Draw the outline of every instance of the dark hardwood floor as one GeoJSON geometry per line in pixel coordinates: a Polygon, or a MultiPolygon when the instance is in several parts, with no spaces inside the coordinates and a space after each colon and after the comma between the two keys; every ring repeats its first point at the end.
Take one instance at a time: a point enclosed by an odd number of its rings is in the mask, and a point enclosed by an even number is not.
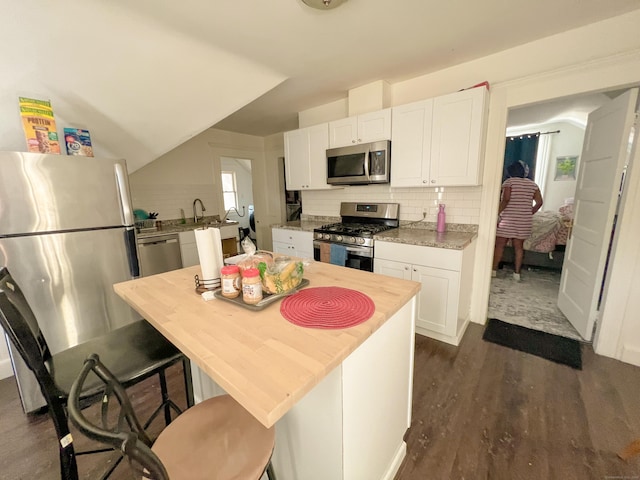
{"type": "MultiPolygon", "coordinates": [[[[640,456],[625,462],[616,456],[629,442],[640,437],[640,368],[595,355],[589,345],[583,345],[583,370],[579,371],[481,340],[483,327],[472,323],[458,348],[420,336],[416,340],[415,371],[412,426],[407,435],[408,453],[395,480],[456,479],[478,480],[550,479],[575,480],[602,479],[640,479],[640,456]]],[[[56,441],[51,422],[46,414],[25,416],[22,412],[12,378],[0,381],[0,480],[28,479],[51,480],[59,478],[56,441]]],[[[159,386],[154,378],[129,390],[137,409],[152,409],[159,397],[159,386]]],[[[105,456],[79,458],[82,479],[96,479],[105,456]]],[[[184,406],[181,366],[175,366],[169,374],[171,396],[184,406]]],[[[124,463],[119,468],[115,479],[131,478],[124,463]]],[[[86,445],[86,441],[78,434],[74,437],[77,445],[86,445]]]]}

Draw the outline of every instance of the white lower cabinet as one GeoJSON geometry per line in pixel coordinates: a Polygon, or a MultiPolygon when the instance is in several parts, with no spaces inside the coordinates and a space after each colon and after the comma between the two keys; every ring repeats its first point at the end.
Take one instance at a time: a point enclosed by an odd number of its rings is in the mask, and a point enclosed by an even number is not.
{"type": "Polygon", "coordinates": [[[273,252],[303,258],[313,259],[313,233],[305,231],[273,228],[272,231],[273,252]]]}
{"type": "MultiPolygon", "coordinates": [[[[188,231],[179,232],[179,242],[183,268],[195,265],[199,265],[200,262],[195,237],[195,230],[186,230],[188,231]]],[[[223,242],[223,255],[225,252],[225,239],[230,241],[230,245],[227,247],[233,250],[229,252],[229,255],[234,255],[240,251],[238,225],[231,225],[220,227],[220,235],[223,242]],[[235,239],[232,241],[228,239],[235,239]]]]}
{"type": "Polygon", "coordinates": [[[393,242],[375,241],[374,273],[420,282],[422,287],[418,297],[416,325],[416,332],[429,337],[455,345],[459,344],[469,322],[470,302],[472,281],[473,259],[475,248],[474,242],[463,250],[458,250],[391,243],[393,242]]]}

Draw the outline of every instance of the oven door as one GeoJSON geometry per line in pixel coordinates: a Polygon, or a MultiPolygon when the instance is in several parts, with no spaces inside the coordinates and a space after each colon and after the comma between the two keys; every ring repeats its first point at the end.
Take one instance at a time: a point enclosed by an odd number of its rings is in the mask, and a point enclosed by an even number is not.
{"type": "MultiPolygon", "coordinates": [[[[350,245],[345,245],[346,249],[346,257],[344,266],[366,271],[373,272],[373,248],[369,247],[354,246],[350,245]]],[[[333,242],[314,240],[313,244],[314,250],[314,260],[332,264],[329,251],[330,253],[330,246],[333,242]]]]}

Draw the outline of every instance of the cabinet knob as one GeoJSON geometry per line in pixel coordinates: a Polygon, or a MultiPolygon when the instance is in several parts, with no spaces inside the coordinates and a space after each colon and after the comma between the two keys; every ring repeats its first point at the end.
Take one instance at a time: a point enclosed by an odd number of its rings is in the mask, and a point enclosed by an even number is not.
{"type": "Polygon", "coordinates": [[[352,141],[353,144],[357,143],[355,139],[353,140],[352,141]]]}
{"type": "Polygon", "coordinates": [[[432,178],[431,183],[436,183],[436,181],[437,180],[433,179],[432,178]]]}
{"type": "Polygon", "coordinates": [[[426,183],[427,183],[427,180],[426,179],[421,182],[426,183]]]}
{"type": "Polygon", "coordinates": [[[363,142],[362,141],[359,137],[357,141],[359,142],[357,143],[359,143],[363,142]]]}

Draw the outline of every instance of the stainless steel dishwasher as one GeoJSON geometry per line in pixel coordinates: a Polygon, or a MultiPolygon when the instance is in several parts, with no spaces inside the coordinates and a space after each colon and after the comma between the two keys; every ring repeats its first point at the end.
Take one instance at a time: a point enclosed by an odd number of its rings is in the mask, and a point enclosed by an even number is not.
{"type": "Polygon", "coordinates": [[[138,238],[139,262],[142,276],[147,276],[181,268],[182,266],[179,238],[177,233],[172,233],[143,238],[138,238]]]}

